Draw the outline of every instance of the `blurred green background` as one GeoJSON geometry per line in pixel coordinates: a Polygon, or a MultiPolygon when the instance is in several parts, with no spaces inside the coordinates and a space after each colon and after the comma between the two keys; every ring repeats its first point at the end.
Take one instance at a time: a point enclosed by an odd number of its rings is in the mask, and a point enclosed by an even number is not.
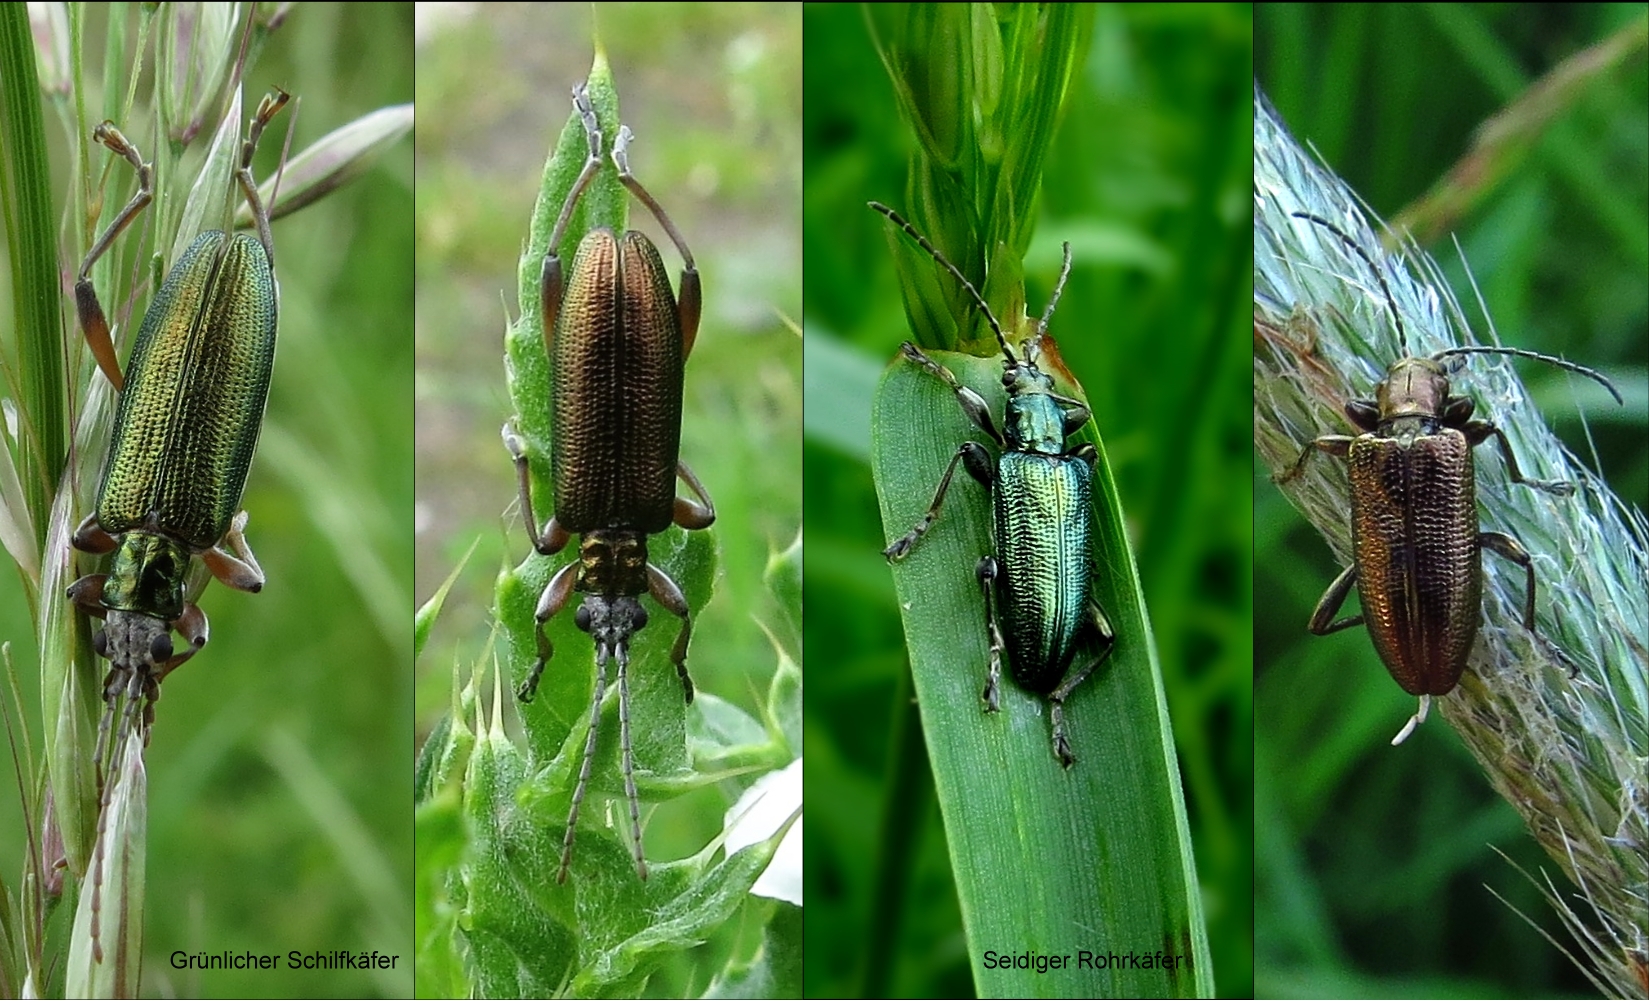
{"type": "MultiPolygon", "coordinates": [[[[1317,599],[1338,571],[1326,545],[1262,476],[1255,477],[1255,585],[1273,598],[1256,611],[1256,988],[1261,996],[1560,996],[1594,991],[1564,957],[1485,888],[1491,887],[1566,942],[1552,909],[1494,848],[1532,872],[1546,861],[1512,809],[1497,797],[1451,729],[1436,715],[1399,749],[1386,744],[1415,706],[1387,675],[1361,629],[1319,639],[1303,628],[1317,599]]],[[[1649,477],[1645,440],[1649,243],[1649,77],[1641,47],[1622,69],[1589,85],[1502,185],[1453,227],[1505,344],[1565,355],[1609,373],[1626,396],[1626,405],[1578,413],[1570,380],[1537,364],[1519,366],[1549,422],[1589,464],[1594,442],[1602,471],[1627,502],[1644,506],[1649,477]]],[[[1473,129],[1560,61],[1646,16],[1636,5],[1261,5],[1255,17],[1255,74],[1298,139],[1308,143],[1387,220],[1427,190],[1467,150],[1473,129]]],[[[1481,338],[1487,335],[1456,252],[1446,237],[1428,248],[1443,266],[1481,338]]]]}
{"type": "MultiPolygon", "coordinates": [[[[611,66],[623,118],[636,135],[629,159],[637,177],[666,209],[696,257],[704,288],[704,315],[686,374],[681,454],[716,501],[720,571],[712,600],[695,614],[690,666],[697,687],[753,711],[763,702],[777,659],[762,624],[779,625],[780,607],[761,579],[769,554],[792,543],[801,526],[801,343],[784,321],[800,321],[800,8],[793,4],[600,4],[595,26],[611,66]]],[[[421,12],[418,59],[417,599],[423,603],[475,545],[418,665],[418,742],[449,705],[455,664],[467,672],[486,646],[496,574],[524,560],[531,551],[518,514],[515,473],[498,432],[512,412],[503,373],[503,332],[517,304],[516,273],[547,152],[571,113],[570,88],[588,75],[593,58],[592,7],[579,4],[446,5],[421,12]]],[[[660,805],[645,818],[648,857],[675,859],[700,849],[719,833],[728,800],[712,786],[660,805]]],[[[675,283],[681,262],[645,208],[631,199],[630,224],[655,240],[675,283]]],[[[559,652],[549,670],[593,671],[588,641],[559,652]]],[[[668,969],[652,981],[655,992],[688,991],[668,969]]],[[[655,615],[653,628],[674,629],[655,615]]]]}
{"type": "MultiPolygon", "coordinates": [[[[1029,301],[1041,309],[1059,267],[1059,241],[1071,240],[1075,264],[1051,331],[1093,406],[1130,524],[1163,668],[1221,994],[1246,997],[1251,990],[1250,417],[1250,16],[1247,6],[1099,7],[1091,50],[1076,74],[1063,124],[1047,161],[1040,223],[1027,262],[1029,301]]],[[[810,5],[805,9],[806,497],[806,650],[817,671],[806,702],[808,795],[813,807],[807,850],[806,990],[810,996],[967,996],[973,989],[945,841],[919,730],[911,707],[901,631],[868,464],[870,403],[876,380],[907,332],[882,219],[864,206],[871,197],[901,207],[910,143],[857,5],[810,5]],[[911,798],[899,813],[918,818],[919,830],[882,831],[889,800],[911,798]]]]}
{"type": "MultiPolygon", "coordinates": [[[[166,681],[147,757],[149,792],[144,993],[161,996],[406,996],[410,991],[412,841],[408,733],[410,718],[411,497],[412,157],[404,141],[352,186],[273,226],[281,293],[280,341],[262,440],[243,501],[251,519],[247,536],[269,579],[258,596],[209,587],[201,604],[211,619],[211,641],[201,654],[166,681]],[[172,950],[279,952],[376,948],[403,956],[395,972],[177,972],[166,963],[172,950]]],[[[250,103],[277,84],[301,99],[293,152],[363,113],[412,98],[412,4],[307,4],[297,5],[261,55],[244,88],[250,103]]],[[[0,629],[22,682],[38,753],[37,653],[19,577],[0,573],[0,629]]],[[[0,795],[0,834],[7,885],[15,889],[22,838],[15,794],[0,795]]],[[[47,111],[56,204],[62,204],[71,174],[57,117],[47,111]]],[[[258,161],[260,178],[273,171],[293,108],[272,125],[258,161]]],[[[105,15],[94,9],[87,30],[88,63],[102,51],[105,15]]],[[[130,194],[130,171],[118,163],[111,172],[110,198],[130,194]]],[[[65,339],[80,340],[65,295],[65,339]]],[[[147,123],[120,123],[135,140],[150,134],[147,123]]],[[[64,911],[52,920],[57,944],[71,915],[64,911]]],[[[91,64],[90,84],[101,89],[103,68],[91,64]]]]}

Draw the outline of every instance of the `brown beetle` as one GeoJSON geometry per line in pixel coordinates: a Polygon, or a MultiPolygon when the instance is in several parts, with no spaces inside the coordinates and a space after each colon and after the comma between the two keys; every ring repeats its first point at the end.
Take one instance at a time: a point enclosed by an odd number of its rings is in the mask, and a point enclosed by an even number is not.
{"type": "Polygon", "coordinates": [[[1452,692],[1464,671],[1481,620],[1481,551],[1486,548],[1524,568],[1526,579],[1523,625],[1534,632],[1535,576],[1530,553],[1512,536],[1478,528],[1472,449],[1492,437],[1497,440],[1512,481],[1559,496],[1573,494],[1573,483],[1524,477],[1504,433],[1490,421],[1473,420],[1474,401],[1451,393],[1449,356],[1504,354],[1536,359],[1595,379],[1621,400],[1612,383],[1590,368],[1522,349],[1487,346],[1452,347],[1425,358],[1408,356],[1403,323],[1383,276],[1365,251],[1333,223],[1308,213],[1292,213],[1334,233],[1370,267],[1385,294],[1405,354],[1389,367],[1372,400],[1352,400],[1345,405],[1346,416],[1363,434],[1320,436],[1305,446],[1291,468],[1272,478],[1280,483],[1297,476],[1314,450],[1347,459],[1351,490],[1353,561],[1332,583],[1317,604],[1308,627],[1317,636],[1365,623],[1378,654],[1395,680],[1410,694],[1419,696],[1419,708],[1391,743],[1400,744],[1427,716],[1431,696],[1452,692]],[[1363,605],[1361,614],[1334,619],[1355,584],[1363,605]]]}
{"type": "Polygon", "coordinates": [[[690,530],[710,527],[716,511],[701,482],[679,458],[684,362],[695,340],[701,305],[700,281],[691,253],[662,208],[630,173],[626,153],[632,134],[622,126],[610,155],[622,184],[651,210],[685,259],[678,296],[672,296],[667,273],[655,245],[642,233],[595,228],[584,236],[565,275],[558,249],[578,200],[603,164],[603,139],[596,113],[583,84],[572,92],[589,144],[588,159],[567,197],[551,235],[541,279],[543,336],[552,367],[553,423],[551,445],[554,515],[540,531],[534,513],[526,442],[506,423],[503,438],[516,463],[522,512],[534,550],[545,556],[557,554],[578,534],[578,559],[558,569],[542,592],[535,611],[537,659],[516,695],[530,703],[553,649],[543,627],[578,593],[585,595],[574,616],[579,629],[590,634],[596,647],[596,674],[586,746],[567,821],[557,882],[566,880],[581,802],[591,773],[609,658],[616,663],[622,763],[639,877],[646,878],[631,746],[627,675],[630,639],[649,621],[640,596],[648,595],[682,621],[671,655],[689,704],[695,692],[684,662],[691,630],[688,603],[679,586],[648,559],[647,538],[675,524],[690,530]],[[677,478],[686,484],[697,500],[676,497],[677,478]]]}

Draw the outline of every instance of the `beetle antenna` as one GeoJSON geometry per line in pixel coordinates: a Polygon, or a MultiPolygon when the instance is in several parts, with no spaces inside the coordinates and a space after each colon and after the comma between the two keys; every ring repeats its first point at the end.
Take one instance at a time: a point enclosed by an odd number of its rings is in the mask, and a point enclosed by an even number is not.
{"type": "Polygon", "coordinates": [[[1542,361],[1557,367],[1589,377],[1607,389],[1620,405],[1624,404],[1623,398],[1614,385],[1604,376],[1594,369],[1556,357],[1518,348],[1495,346],[1471,345],[1446,349],[1433,355],[1433,360],[1452,355],[1477,354],[1495,354],[1510,355],[1542,361]]]}
{"type": "Polygon", "coordinates": [[[1008,344],[997,319],[974,285],[922,235],[893,209],[877,201],[868,202],[871,208],[883,214],[908,234],[937,262],[962,284],[986,318],[998,341],[1009,365],[1015,365],[1019,363],[1008,344]]]}
{"type": "Polygon", "coordinates": [[[1063,242],[1063,261],[1062,268],[1052,295],[1039,322],[1039,333],[1045,334],[1052,316],[1063,292],[1070,271],[1072,259],[1070,246],[1069,242],[1063,242]]]}
{"type": "Polygon", "coordinates": [[[1300,212],[1292,212],[1292,216],[1310,221],[1327,229],[1335,235],[1366,263],[1375,276],[1385,296],[1397,330],[1403,355],[1407,358],[1406,332],[1392,294],[1380,269],[1361,246],[1336,225],[1328,220],[1310,213],[1300,212]]]}

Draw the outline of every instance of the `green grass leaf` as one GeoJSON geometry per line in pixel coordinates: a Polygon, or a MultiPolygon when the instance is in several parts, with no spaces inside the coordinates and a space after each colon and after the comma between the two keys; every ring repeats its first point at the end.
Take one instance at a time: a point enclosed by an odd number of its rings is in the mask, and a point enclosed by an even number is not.
{"type": "MultiPolygon", "coordinates": [[[[1096,594],[1118,635],[1112,656],[1066,702],[1066,722],[1077,763],[1063,770],[1052,753],[1047,701],[1003,679],[1001,713],[987,716],[980,700],[988,657],[984,608],[973,571],[980,557],[992,551],[990,499],[959,471],[933,529],[893,571],[913,676],[980,996],[1211,996],[1213,981],[1170,727],[1147,614],[1103,446],[1094,471],[1096,594]],[[986,955],[1070,956],[1064,969],[987,969],[986,955]],[[1139,965],[1159,953],[1182,957],[1176,969],[1139,965]]],[[[899,536],[920,517],[959,442],[979,438],[947,386],[911,364],[896,363],[882,380],[873,415],[873,466],[888,539],[899,536]]],[[[932,356],[985,397],[996,415],[1002,411],[1001,360],[934,351],[932,356]]]]}

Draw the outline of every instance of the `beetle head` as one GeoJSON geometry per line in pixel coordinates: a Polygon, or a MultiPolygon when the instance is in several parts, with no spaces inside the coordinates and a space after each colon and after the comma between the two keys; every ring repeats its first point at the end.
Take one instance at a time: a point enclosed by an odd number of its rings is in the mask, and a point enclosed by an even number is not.
{"type": "Polygon", "coordinates": [[[609,656],[622,665],[628,664],[628,644],[632,635],[646,626],[649,617],[637,598],[629,596],[610,597],[592,594],[587,596],[575,613],[575,623],[579,629],[590,634],[595,643],[598,661],[604,663],[609,656]]]}

